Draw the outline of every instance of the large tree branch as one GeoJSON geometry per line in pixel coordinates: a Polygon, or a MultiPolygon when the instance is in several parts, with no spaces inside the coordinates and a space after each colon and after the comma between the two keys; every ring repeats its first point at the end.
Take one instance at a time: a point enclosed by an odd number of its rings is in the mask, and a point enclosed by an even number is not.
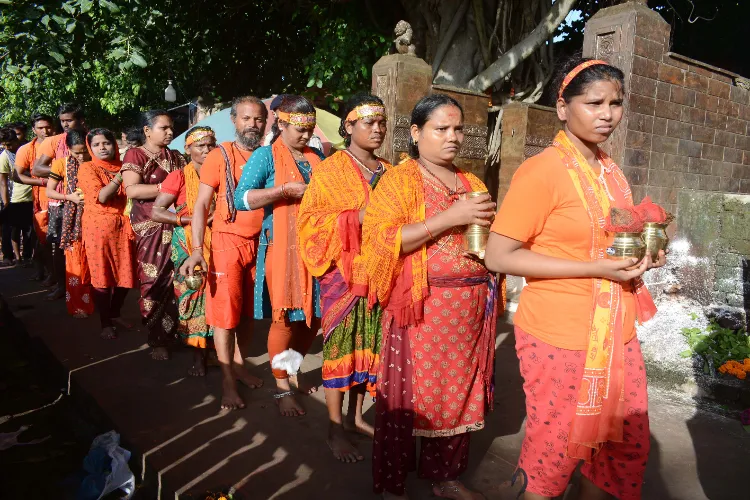
{"type": "Polygon", "coordinates": [[[553,35],[558,26],[562,23],[575,4],[577,0],[557,0],[547,14],[532,32],[481,73],[472,79],[467,86],[470,90],[482,92],[491,87],[505,77],[524,60],[530,56],[553,35]]]}

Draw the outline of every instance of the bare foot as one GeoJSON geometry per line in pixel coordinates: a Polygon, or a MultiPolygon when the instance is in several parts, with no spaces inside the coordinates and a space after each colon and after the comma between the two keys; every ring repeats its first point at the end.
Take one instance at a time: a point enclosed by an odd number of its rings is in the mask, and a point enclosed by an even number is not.
{"type": "Polygon", "coordinates": [[[360,434],[364,435],[370,438],[374,438],[374,427],[367,422],[363,419],[347,419],[343,423],[344,429],[350,432],[356,432],[360,434]]]}
{"type": "Polygon", "coordinates": [[[433,495],[439,498],[446,498],[454,500],[484,500],[486,497],[480,493],[472,491],[465,487],[461,482],[456,480],[457,481],[447,481],[438,483],[434,483],[432,487],[433,495]]]}
{"type": "Polygon", "coordinates": [[[220,367],[221,365],[218,360],[217,354],[215,350],[211,349],[208,353],[207,360],[207,366],[210,367],[220,367]]]}
{"type": "Polygon", "coordinates": [[[206,349],[196,349],[194,355],[194,362],[192,367],[188,371],[188,375],[195,377],[202,377],[206,375],[206,349]]]}
{"type": "Polygon", "coordinates": [[[117,334],[113,327],[104,327],[100,334],[101,339],[110,340],[117,339],[117,334]]]}
{"type": "Polygon", "coordinates": [[[263,386],[263,380],[251,374],[245,366],[233,362],[233,371],[237,380],[238,380],[251,389],[255,389],[259,388],[263,386]]]}
{"type": "Polygon", "coordinates": [[[126,330],[129,330],[133,328],[133,324],[128,322],[122,318],[118,317],[119,318],[112,318],[112,322],[118,327],[120,327],[126,330]]]}
{"type": "Polygon", "coordinates": [[[245,408],[245,403],[239,395],[237,391],[236,381],[224,378],[222,385],[222,389],[221,408],[227,410],[237,410],[245,408]]]}
{"type": "Polygon", "coordinates": [[[304,394],[312,394],[318,391],[318,387],[306,381],[303,376],[301,381],[297,375],[290,375],[289,378],[290,384],[294,387],[296,387],[297,391],[304,394]]]}
{"type": "Polygon", "coordinates": [[[89,316],[87,313],[83,312],[78,312],[73,315],[73,317],[76,319],[85,319],[89,317],[89,316]]]}
{"type": "Polygon", "coordinates": [[[335,458],[340,461],[346,463],[355,463],[364,460],[364,456],[360,454],[356,447],[347,439],[346,433],[341,425],[331,424],[329,428],[327,443],[335,458]]]}
{"type": "Polygon", "coordinates": [[[41,282],[41,286],[48,288],[53,286],[57,283],[56,282],[55,278],[51,275],[41,282]]]}
{"type": "Polygon", "coordinates": [[[306,414],[304,409],[296,400],[294,394],[289,394],[276,400],[279,407],[280,414],[283,416],[292,417],[302,416],[306,414]]]}
{"type": "Polygon", "coordinates": [[[156,361],[164,361],[169,359],[169,350],[165,347],[155,347],[151,354],[151,358],[156,361]]]}

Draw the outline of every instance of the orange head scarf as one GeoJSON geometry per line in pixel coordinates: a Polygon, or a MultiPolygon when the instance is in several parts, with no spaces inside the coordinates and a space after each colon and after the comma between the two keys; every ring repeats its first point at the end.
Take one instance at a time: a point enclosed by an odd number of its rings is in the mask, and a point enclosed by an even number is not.
{"type": "MultiPolygon", "coordinates": [[[[122,166],[122,162],[120,159],[115,148],[114,155],[114,159],[110,160],[104,160],[97,157],[92,150],[88,137],[86,139],[86,144],[89,154],[91,158],[91,163],[95,166],[105,170],[111,173],[115,173],[119,172],[122,166]]],[[[114,145],[116,148],[116,141],[114,145]]],[[[105,135],[103,134],[96,134],[99,135],[105,135]]]]}

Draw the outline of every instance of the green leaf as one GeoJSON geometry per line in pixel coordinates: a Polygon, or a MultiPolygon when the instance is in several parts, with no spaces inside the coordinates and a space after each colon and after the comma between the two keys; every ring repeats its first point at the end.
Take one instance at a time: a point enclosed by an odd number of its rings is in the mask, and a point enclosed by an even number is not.
{"type": "Polygon", "coordinates": [[[91,65],[89,61],[83,61],[81,64],[82,69],[87,70],[89,70],[91,67],[91,65]]]}
{"type": "Polygon", "coordinates": [[[75,29],[77,24],[75,20],[73,20],[66,26],[66,30],[68,33],[72,33],[75,29]]]}
{"type": "Polygon", "coordinates": [[[50,19],[49,15],[44,15],[41,20],[41,22],[44,26],[48,28],[49,26],[50,19]]]}
{"type": "Polygon", "coordinates": [[[692,356],[693,352],[691,349],[688,349],[683,351],[679,354],[682,358],[688,358],[692,356]]]}
{"type": "Polygon", "coordinates": [[[93,0],[81,0],[80,3],[80,8],[82,13],[86,13],[90,11],[93,6],[93,0]]]}
{"type": "Polygon", "coordinates": [[[323,83],[322,80],[318,79],[316,82],[317,89],[318,88],[322,88],[323,83]]]}
{"type": "Polygon", "coordinates": [[[63,55],[58,52],[50,51],[49,53],[51,57],[53,57],[57,62],[61,64],[65,63],[65,59],[63,55]]]}
{"type": "Polygon", "coordinates": [[[316,79],[313,77],[312,79],[311,77],[307,83],[306,87],[313,87],[311,86],[315,85],[316,79]]]}
{"type": "Polygon", "coordinates": [[[107,9],[112,13],[116,13],[120,11],[120,9],[117,5],[112,2],[108,0],[99,0],[99,4],[107,9]]]}
{"type": "Polygon", "coordinates": [[[131,55],[130,61],[131,60],[133,64],[142,68],[145,68],[148,64],[144,57],[138,52],[134,51],[131,55]]]}

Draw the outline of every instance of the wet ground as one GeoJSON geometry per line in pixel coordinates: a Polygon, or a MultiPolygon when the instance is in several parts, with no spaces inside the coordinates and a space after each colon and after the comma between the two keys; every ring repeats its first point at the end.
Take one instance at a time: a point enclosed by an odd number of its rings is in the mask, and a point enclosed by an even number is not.
{"type": "MultiPolygon", "coordinates": [[[[32,381],[38,371],[50,371],[53,384],[36,384],[38,397],[25,400],[23,387],[11,381],[2,391],[14,395],[13,408],[0,413],[23,411],[53,401],[67,384],[70,373],[71,395],[50,409],[33,414],[39,423],[20,417],[1,426],[0,432],[8,432],[31,422],[36,424],[22,440],[52,435],[50,455],[34,455],[35,446],[15,448],[0,453],[0,490],[18,495],[38,483],[43,473],[55,478],[50,488],[61,487],[60,481],[76,470],[94,435],[114,428],[123,435],[123,446],[135,453],[130,464],[140,483],[137,498],[199,498],[202,492],[234,487],[243,499],[376,499],[371,492],[370,460],[354,465],[336,463],[325,444],[327,417],[322,392],[303,399],[308,413],[304,418],[291,419],[279,417],[269,386],[273,381],[264,345],[269,324],[258,322],[250,359],[254,372],[265,380],[264,389],[241,391],[249,407],[239,412],[221,412],[219,406],[220,373],[211,368],[206,378],[196,379],[186,376],[193,355],[186,349],[176,350],[168,362],[155,362],[149,359],[145,331],[132,330],[113,342],[99,339],[97,319],[76,320],[66,315],[63,302],[46,302],[38,284],[28,281],[27,269],[0,270],[0,291],[32,340],[50,351],[54,358],[45,362],[60,369],[48,369],[41,365],[29,366],[26,377],[32,381]],[[59,416],[66,411],[71,407],[72,417],[59,416]],[[16,459],[5,458],[9,453],[18,455],[16,459]]],[[[677,394],[654,391],[650,395],[652,450],[642,497],[649,500],[729,500],[750,498],[750,487],[741,471],[750,457],[750,439],[737,420],[698,409],[677,394]]],[[[503,325],[497,341],[496,410],[488,417],[487,428],[472,437],[470,468],[464,480],[492,500],[511,500],[517,493],[505,484],[514,469],[523,435],[523,393],[509,326],[503,325]]],[[[302,365],[307,377],[319,382],[322,351],[318,341],[302,365]]],[[[428,486],[413,477],[409,483],[412,499],[431,498],[428,486]]],[[[135,292],[127,301],[126,318],[138,322],[135,292]]],[[[358,438],[358,444],[366,456],[372,451],[368,441],[358,438]]],[[[10,496],[6,498],[64,498],[61,493],[57,496],[10,496]]],[[[13,368],[2,359],[4,373],[13,368]]],[[[368,404],[367,419],[373,418],[368,404]]]]}

